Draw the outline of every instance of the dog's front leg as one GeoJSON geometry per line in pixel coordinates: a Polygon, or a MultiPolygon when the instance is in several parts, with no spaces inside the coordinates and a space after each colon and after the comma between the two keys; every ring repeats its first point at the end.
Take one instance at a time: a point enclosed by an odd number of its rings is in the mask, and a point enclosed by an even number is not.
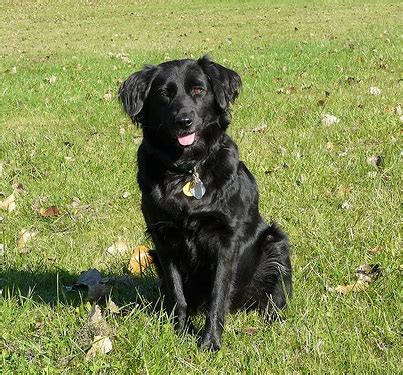
{"type": "Polygon", "coordinates": [[[164,257],[163,255],[159,254],[160,262],[162,267],[163,273],[164,288],[168,299],[168,307],[173,314],[174,324],[175,330],[179,332],[185,330],[187,324],[192,324],[187,319],[187,302],[186,302],[183,290],[182,277],[176,266],[169,256],[164,257]]]}
{"type": "Polygon", "coordinates": [[[221,346],[221,337],[224,325],[225,316],[229,309],[231,298],[231,293],[233,278],[235,274],[235,254],[232,252],[226,252],[226,255],[218,256],[218,259],[216,271],[208,312],[206,319],[204,330],[201,340],[201,347],[208,349],[219,350],[221,346]],[[231,253],[231,257],[227,255],[231,253]]]}

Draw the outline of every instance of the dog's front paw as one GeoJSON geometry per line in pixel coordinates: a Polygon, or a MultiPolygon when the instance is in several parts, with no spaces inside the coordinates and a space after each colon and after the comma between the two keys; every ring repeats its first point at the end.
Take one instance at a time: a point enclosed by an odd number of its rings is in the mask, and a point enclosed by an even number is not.
{"type": "Polygon", "coordinates": [[[203,349],[218,351],[221,347],[221,342],[220,338],[218,334],[213,332],[206,332],[201,336],[200,347],[203,349]]]}

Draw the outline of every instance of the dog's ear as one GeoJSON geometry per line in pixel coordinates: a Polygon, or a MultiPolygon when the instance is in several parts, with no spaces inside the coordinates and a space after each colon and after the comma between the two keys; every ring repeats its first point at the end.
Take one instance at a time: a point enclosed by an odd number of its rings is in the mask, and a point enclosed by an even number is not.
{"type": "Polygon", "coordinates": [[[124,109],[134,122],[139,122],[141,116],[139,116],[150,90],[152,82],[158,71],[158,67],[150,65],[147,66],[141,71],[134,73],[123,82],[119,90],[119,97],[124,109]]]}
{"type": "Polygon", "coordinates": [[[238,95],[242,84],[240,76],[234,71],[211,61],[206,55],[198,60],[198,63],[201,67],[208,78],[212,87],[217,104],[222,110],[226,110],[228,108],[229,104],[234,102],[238,95]]]}

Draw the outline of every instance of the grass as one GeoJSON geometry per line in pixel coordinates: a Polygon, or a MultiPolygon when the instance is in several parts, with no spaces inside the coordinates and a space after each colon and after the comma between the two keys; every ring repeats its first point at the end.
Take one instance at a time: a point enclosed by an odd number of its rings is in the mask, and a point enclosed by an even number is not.
{"type": "Polygon", "coordinates": [[[0,106],[0,190],[7,196],[16,182],[24,184],[27,194],[17,194],[15,212],[1,212],[0,242],[7,249],[0,257],[0,346],[4,373],[85,373],[89,372],[176,373],[401,373],[400,201],[400,120],[394,109],[401,103],[401,3],[382,1],[192,1],[146,2],[108,1],[3,2],[0,6],[0,106]],[[258,315],[240,312],[229,316],[223,339],[223,349],[216,354],[198,350],[194,336],[176,336],[165,314],[150,310],[145,303],[136,305],[135,286],[143,297],[156,296],[156,282],[151,275],[118,284],[111,295],[122,311],[114,315],[104,308],[107,331],[113,342],[112,353],[84,361],[96,330],[88,321],[88,305],[64,293],[62,285],[72,284],[81,271],[96,267],[106,276],[123,275],[126,271],[130,254],[114,257],[106,256],[106,248],[119,239],[132,244],[146,243],[136,180],[136,154],[140,133],[123,114],[114,96],[121,81],[143,65],[174,58],[197,57],[209,51],[215,60],[241,73],[244,89],[234,108],[230,134],[239,144],[241,156],[257,178],[261,194],[260,205],[263,216],[280,222],[292,239],[295,294],[282,322],[267,325],[258,315]],[[365,291],[342,296],[327,292],[325,286],[353,283],[358,265],[380,263],[384,273],[365,291]],[[42,218],[30,207],[38,197],[61,209],[61,217],[42,218]],[[17,237],[21,228],[32,228],[38,233],[24,255],[17,251],[17,237]],[[75,196],[91,208],[75,216],[68,207],[75,196]],[[340,123],[325,127],[320,120],[325,112],[339,117],[340,123]],[[366,162],[372,155],[381,155],[384,163],[379,169],[366,162]],[[382,89],[379,96],[369,95],[371,85],[382,89]],[[261,132],[252,131],[260,125],[268,125],[261,132]],[[132,193],[128,199],[121,198],[124,191],[132,193]]]}

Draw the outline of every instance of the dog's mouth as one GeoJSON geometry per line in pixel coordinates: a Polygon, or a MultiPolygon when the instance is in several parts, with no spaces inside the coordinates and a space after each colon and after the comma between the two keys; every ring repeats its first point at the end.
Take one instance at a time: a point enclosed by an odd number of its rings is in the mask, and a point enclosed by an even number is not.
{"type": "Polygon", "coordinates": [[[178,134],[177,139],[180,145],[186,147],[192,145],[195,141],[196,137],[196,133],[194,132],[189,134],[183,135],[179,135],[178,134]]]}

